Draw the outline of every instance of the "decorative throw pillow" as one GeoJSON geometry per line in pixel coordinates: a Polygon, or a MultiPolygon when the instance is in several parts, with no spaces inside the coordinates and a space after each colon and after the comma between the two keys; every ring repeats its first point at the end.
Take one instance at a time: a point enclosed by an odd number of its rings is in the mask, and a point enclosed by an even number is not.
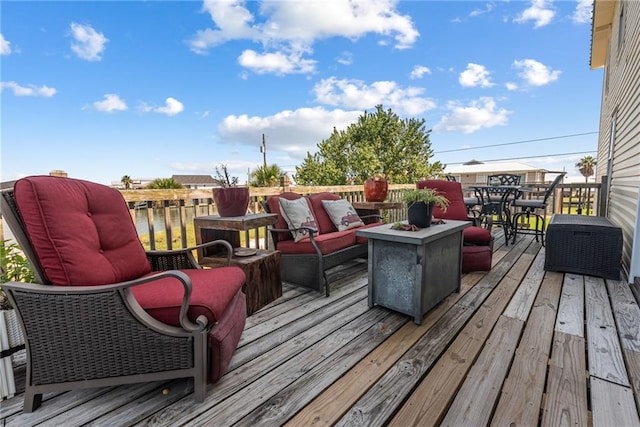
{"type": "Polygon", "coordinates": [[[341,199],[339,200],[322,200],[322,203],[327,213],[338,230],[342,231],[365,225],[349,201],[345,199],[341,199]]]}
{"type": "MultiPolygon", "coordinates": [[[[288,200],[280,196],[279,200],[282,213],[290,229],[296,229],[302,227],[306,227],[317,230],[317,226],[314,218],[307,201],[304,197],[293,200],[288,200]]],[[[309,236],[308,230],[305,229],[297,231],[292,231],[295,242],[297,242],[309,236]]]]}

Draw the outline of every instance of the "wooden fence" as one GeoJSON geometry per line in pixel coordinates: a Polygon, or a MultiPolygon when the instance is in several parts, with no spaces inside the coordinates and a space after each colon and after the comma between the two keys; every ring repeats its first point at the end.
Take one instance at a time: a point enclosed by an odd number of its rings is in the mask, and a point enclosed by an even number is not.
{"type": "MultiPolygon", "coordinates": [[[[217,214],[210,189],[202,190],[180,189],[182,190],[123,190],[122,194],[129,205],[131,213],[143,242],[150,249],[168,249],[188,247],[194,245],[193,217],[217,214]]],[[[601,198],[600,184],[563,184],[559,185],[548,203],[547,216],[557,213],[565,213],[589,215],[600,215],[599,207],[603,205],[601,198]]],[[[299,186],[285,189],[305,195],[327,191],[335,193],[352,202],[364,200],[363,186],[359,185],[352,186],[333,186],[313,187],[299,186]]],[[[266,188],[251,188],[251,194],[248,213],[264,212],[261,203],[268,196],[281,193],[284,189],[280,187],[268,187],[266,188]]],[[[246,230],[243,237],[244,244],[265,247],[271,247],[266,229],[259,230],[246,230]]],[[[406,208],[382,212],[387,223],[406,219],[406,208]]],[[[415,187],[408,185],[390,185],[387,201],[394,202],[400,201],[402,189],[415,187]]],[[[547,184],[530,184],[536,190],[530,197],[542,197],[547,184]]]]}

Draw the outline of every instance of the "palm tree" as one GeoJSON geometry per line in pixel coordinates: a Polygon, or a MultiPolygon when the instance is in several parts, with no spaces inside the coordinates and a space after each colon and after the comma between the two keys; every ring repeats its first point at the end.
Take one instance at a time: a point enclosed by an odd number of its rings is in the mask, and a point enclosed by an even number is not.
{"type": "Polygon", "coordinates": [[[125,175],[121,178],[121,182],[127,190],[130,189],[133,182],[130,176],[129,175],[125,175]]]}
{"type": "Polygon", "coordinates": [[[151,189],[179,189],[184,188],[182,184],[176,181],[172,178],[157,178],[147,185],[146,188],[151,189]]]}
{"type": "Polygon", "coordinates": [[[591,156],[586,156],[581,158],[579,162],[575,164],[575,165],[583,176],[585,177],[585,182],[588,183],[588,178],[594,174],[594,169],[596,165],[596,160],[591,156]]]}
{"type": "Polygon", "coordinates": [[[282,169],[275,164],[273,164],[265,167],[261,166],[254,170],[251,174],[251,181],[250,185],[257,187],[274,187],[280,185],[280,178],[284,173],[282,169]]]}

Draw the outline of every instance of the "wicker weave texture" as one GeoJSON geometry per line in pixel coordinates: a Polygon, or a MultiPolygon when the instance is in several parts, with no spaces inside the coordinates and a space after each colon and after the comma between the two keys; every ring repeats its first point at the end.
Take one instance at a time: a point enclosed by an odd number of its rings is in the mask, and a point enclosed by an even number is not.
{"type": "Polygon", "coordinates": [[[163,335],[146,327],[131,315],[119,293],[115,291],[88,295],[56,295],[18,292],[14,294],[21,310],[29,314],[24,320],[32,362],[32,381],[36,384],[51,384],[63,382],[97,379],[192,368],[194,359],[192,338],[163,335]]]}
{"type": "Polygon", "coordinates": [[[546,240],[545,269],[549,271],[569,272],[589,275],[618,280],[620,276],[620,266],[622,254],[622,232],[620,228],[615,226],[606,218],[580,215],[561,215],[555,214],[548,226],[546,240]]]}

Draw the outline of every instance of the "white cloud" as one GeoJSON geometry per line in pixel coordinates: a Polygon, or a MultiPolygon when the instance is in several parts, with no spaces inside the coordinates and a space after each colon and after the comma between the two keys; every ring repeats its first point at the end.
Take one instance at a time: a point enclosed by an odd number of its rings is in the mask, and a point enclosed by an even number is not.
{"type": "Polygon", "coordinates": [[[428,110],[435,108],[435,102],[431,99],[422,96],[424,89],[416,87],[401,87],[394,81],[378,81],[368,85],[359,80],[339,79],[332,77],[320,81],[314,86],[313,91],[316,97],[316,101],[327,105],[338,106],[349,109],[354,108],[361,110],[372,108],[379,104],[392,109],[397,113],[412,116],[421,114],[428,110]]]}
{"type": "Polygon", "coordinates": [[[351,65],[353,62],[353,56],[351,52],[345,51],[337,58],[337,62],[343,65],[351,65]]]}
{"type": "Polygon", "coordinates": [[[173,116],[178,114],[184,111],[184,107],[181,102],[172,97],[168,97],[165,101],[165,106],[155,107],[145,102],[141,103],[138,107],[138,110],[144,113],[154,112],[156,113],[165,114],[169,116],[173,116]]]}
{"type": "Polygon", "coordinates": [[[302,53],[295,53],[288,55],[283,52],[265,53],[261,54],[252,50],[244,50],[237,61],[244,67],[250,69],[259,74],[270,73],[281,75],[295,73],[309,73],[315,71],[315,65],[316,61],[302,58],[302,53]]]}
{"type": "Polygon", "coordinates": [[[490,12],[494,9],[495,5],[495,4],[491,2],[486,4],[484,9],[476,9],[472,11],[469,15],[471,17],[479,16],[479,15],[490,12]]]}
{"type": "Polygon", "coordinates": [[[90,61],[100,61],[108,39],[103,34],[96,31],[89,25],[83,25],[73,22],[70,24],[72,35],[75,41],[71,45],[71,49],[82,59],[90,61]]]}
{"type": "Polygon", "coordinates": [[[363,111],[348,111],[339,109],[327,110],[321,107],[301,108],[293,111],[289,110],[283,111],[270,116],[231,115],[226,117],[218,127],[218,133],[223,140],[228,143],[239,143],[258,146],[263,132],[267,137],[267,142],[270,149],[286,152],[293,158],[298,160],[304,158],[307,152],[317,152],[317,144],[331,135],[333,128],[344,129],[350,124],[356,122],[363,111]]]}
{"type": "Polygon", "coordinates": [[[518,89],[519,87],[516,83],[512,82],[507,82],[505,85],[506,89],[510,91],[513,91],[518,89]]]}
{"type": "Polygon", "coordinates": [[[102,101],[97,101],[92,104],[94,109],[98,111],[110,113],[116,111],[127,111],[127,106],[124,100],[123,100],[116,94],[105,94],[104,97],[105,99],[102,101]]]}
{"type": "Polygon", "coordinates": [[[525,59],[523,60],[518,60],[514,61],[513,66],[515,68],[521,70],[518,74],[529,86],[542,86],[550,83],[558,79],[561,73],[559,70],[553,70],[541,63],[532,59],[525,59]]]}
{"type": "Polygon", "coordinates": [[[7,40],[5,39],[2,33],[0,33],[0,55],[8,55],[12,52],[10,44],[12,44],[7,40]]]}
{"type": "Polygon", "coordinates": [[[55,95],[57,91],[56,89],[45,86],[38,87],[34,85],[22,86],[12,80],[7,82],[0,82],[0,89],[8,89],[12,91],[15,96],[26,96],[47,97],[51,97],[55,95]]]}
{"type": "Polygon", "coordinates": [[[479,86],[484,88],[493,86],[493,84],[490,80],[490,72],[482,65],[471,63],[469,63],[466,70],[459,74],[459,83],[464,87],[475,87],[479,86]]]}
{"type": "MultiPolygon", "coordinates": [[[[412,47],[419,35],[409,15],[400,15],[396,9],[398,0],[379,0],[366,2],[345,0],[323,1],[319,0],[291,1],[265,0],[259,3],[258,13],[255,17],[246,7],[246,0],[231,0],[227,1],[205,0],[203,10],[210,14],[215,27],[199,31],[189,42],[191,50],[202,55],[211,48],[232,40],[250,40],[261,44],[271,52],[283,50],[287,52],[298,52],[311,53],[311,47],[317,40],[339,37],[355,40],[370,33],[377,34],[384,38],[394,38],[396,49],[404,49],[412,47]]],[[[291,68],[295,70],[314,70],[307,66],[291,68]]],[[[283,70],[280,66],[274,70],[283,70]]],[[[257,69],[268,70],[268,67],[257,69]]]]}
{"type": "Polygon", "coordinates": [[[483,97],[479,99],[472,101],[465,107],[458,102],[450,101],[447,107],[450,111],[450,114],[443,116],[439,122],[432,128],[437,132],[462,132],[466,134],[472,133],[484,128],[489,128],[500,125],[505,125],[507,122],[509,111],[503,108],[498,108],[492,97],[483,97]]]}
{"type": "Polygon", "coordinates": [[[168,115],[169,116],[173,116],[178,114],[182,112],[184,108],[183,104],[179,101],[172,97],[168,97],[165,102],[165,106],[159,107],[154,109],[155,112],[168,115]]]}
{"type": "Polygon", "coordinates": [[[593,0],[577,0],[576,8],[572,16],[573,22],[578,24],[589,23],[591,22],[591,19],[593,0]]]}
{"type": "Polygon", "coordinates": [[[534,21],[534,28],[539,28],[551,23],[555,15],[555,12],[552,7],[552,0],[532,0],[530,7],[526,9],[514,19],[514,22],[519,23],[526,23],[529,21],[534,21]]]}
{"type": "Polygon", "coordinates": [[[417,79],[421,79],[424,75],[425,74],[431,74],[431,70],[428,67],[420,65],[415,65],[410,74],[410,77],[412,80],[417,79]]]}

